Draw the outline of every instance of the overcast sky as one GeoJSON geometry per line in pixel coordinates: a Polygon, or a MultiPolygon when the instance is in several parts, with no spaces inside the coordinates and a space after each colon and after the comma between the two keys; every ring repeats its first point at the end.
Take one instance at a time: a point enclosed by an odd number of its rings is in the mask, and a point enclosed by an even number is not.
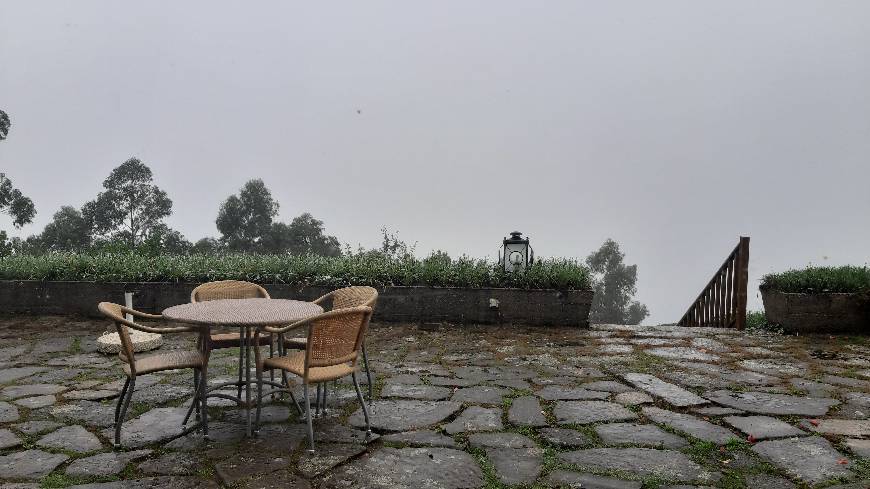
{"type": "MultiPolygon", "coordinates": [[[[262,178],[281,204],[281,220],[309,211],[343,242],[375,247],[384,224],[417,245],[419,255],[434,249],[494,259],[503,237],[514,229],[528,234],[538,255],[584,257],[611,236],[639,268],[638,298],[651,308],[647,323],[676,321],[742,234],[751,236],[750,307],[760,308],[756,283],[765,272],[814,264],[863,264],[870,261],[870,1],[773,1],[363,2],[36,2],[0,0],[0,106],[13,120],[8,139],[0,144],[0,168],[38,207],[35,223],[11,234],[37,234],[61,205],[80,206],[95,196],[109,171],[133,155],[143,160],[175,203],[169,223],[192,240],[217,234],[214,221],[220,202],[251,178],[262,178]]],[[[0,216],[0,229],[11,229],[9,216],[0,216]]]]}

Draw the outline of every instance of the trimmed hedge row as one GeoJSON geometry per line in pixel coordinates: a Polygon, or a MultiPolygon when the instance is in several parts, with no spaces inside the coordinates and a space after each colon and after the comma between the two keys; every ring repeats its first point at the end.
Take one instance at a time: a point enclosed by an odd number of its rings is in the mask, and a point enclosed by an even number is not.
{"type": "Polygon", "coordinates": [[[14,255],[0,259],[0,280],[82,281],[105,282],[188,282],[192,283],[231,279],[244,280],[260,283],[277,283],[336,287],[348,285],[397,286],[416,286],[580,290],[591,289],[589,269],[575,260],[563,259],[540,260],[523,272],[507,274],[495,263],[486,260],[463,257],[451,260],[437,255],[427,259],[391,258],[374,252],[338,257],[248,254],[241,253],[168,255],[151,255],[132,253],[50,253],[37,255],[14,255]]]}
{"type": "Polygon", "coordinates": [[[808,267],[802,270],[791,270],[779,273],[766,274],[762,279],[761,288],[788,293],[847,293],[870,292],[870,268],[855,266],[841,266],[839,267],[808,267]]]}

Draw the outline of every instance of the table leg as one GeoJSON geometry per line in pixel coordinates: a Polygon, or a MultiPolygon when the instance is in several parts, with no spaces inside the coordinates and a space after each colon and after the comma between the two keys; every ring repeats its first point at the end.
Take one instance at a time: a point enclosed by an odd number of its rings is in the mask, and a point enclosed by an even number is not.
{"type": "Polygon", "coordinates": [[[245,385],[246,407],[246,432],[248,437],[252,437],[251,422],[251,383],[250,372],[251,350],[251,328],[245,327],[245,341],[244,341],[246,350],[245,355],[245,385]]]}
{"type": "Polygon", "coordinates": [[[210,354],[209,344],[210,334],[210,327],[207,326],[202,334],[202,338],[201,342],[204,362],[200,372],[199,387],[201,417],[201,421],[203,430],[203,436],[205,440],[209,440],[208,419],[208,407],[207,403],[208,381],[208,366],[210,354]]]}

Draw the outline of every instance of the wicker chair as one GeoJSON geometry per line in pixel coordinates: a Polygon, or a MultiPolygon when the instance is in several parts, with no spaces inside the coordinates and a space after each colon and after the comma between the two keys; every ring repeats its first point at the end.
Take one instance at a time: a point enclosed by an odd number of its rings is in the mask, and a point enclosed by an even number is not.
{"type": "MultiPolygon", "coordinates": [[[[255,351],[258,392],[258,400],[263,398],[263,371],[278,369],[284,372],[288,372],[301,378],[305,400],[310,448],[310,452],[314,452],[313,418],[310,399],[309,386],[313,384],[318,385],[350,375],[365,417],[368,438],[371,433],[368,407],[362,394],[356,375],[359,368],[357,364],[364,336],[372,314],[371,306],[354,307],[337,309],[281,328],[269,327],[262,328],[264,332],[282,334],[291,329],[308,326],[307,349],[275,357],[263,358],[258,344],[255,351]]],[[[261,404],[258,402],[255,425],[259,426],[261,404]]],[[[261,333],[259,329],[255,332],[255,337],[261,333]]]]}
{"type": "Polygon", "coordinates": [[[121,350],[118,355],[124,363],[123,368],[127,378],[118,399],[115,411],[115,445],[119,446],[122,425],[134,390],[137,375],[169,370],[190,368],[194,370],[194,404],[205,435],[208,436],[207,402],[205,397],[206,386],[198,381],[207,368],[207,353],[187,350],[173,351],[136,358],[132,342],[127,328],[145,332],[162,334],[188,332],[202,332],[197,326],[181,326],[157,328],[143,325],[126,319],[124,314],[129,314],[134,317],[160,320],[162,316],[143,313],[114,303],[102,302],[97,306],[100,312],[115,323],[121,342],[121,350]]]}
{"type": "MultiPolygon", "coordinates": [[[[270,298],[268,292],[262,287],[254,283],[232,280],[224,280],[205,283],[198,286],[191,292],[191,303],[215,300],[228,299],[270,298]]],[[[207,351],[230,348],[239,348],[239,362],[237,388],[237,397],[241,398],[244,379],[245,360],[243,356],[243,351],[240,347],[243,339],[239,332],[226,332],[224,333],[213,333],[208,338],[207,351]]],[[[258,339],[263,344],[268,344],[270,348],[270,357],[273,353],[273,343],[272,334],[258,339]]],[[[195,407],[192,403],[184,420],[185,425],[194,411],[195,407]]]]}
{"type": "MultiPolygon", "coordinates": [[[[262,287],[256,284],[244,281],[227,280],[206,283],[198,286],[191,293],[191,303],[215,300],[228,299],[270,298],[268,292],[262,287]]],[[[232,348],[237,348],[241,346],[242,337],[239,332],[231,332],[227,333],[214,333],[210,335],[208,345],[209,350],[232,348]]],[[[238,385],[237,397],[241,397],[244,375],[244,360],[240,347],[239,354],[238,385]]],[[[263,344],[268,344],[270,348],[270,357],[273,353],[273,347],[272,334],[258,339],[263,344]]]]}
{"type": "MultiPolygon", "coordinates": [[[[336,310],[361,306],[367,306],[375,309],[378,297],[378,293],[375,288],[367,286],[351,286],[332,291],[313,301],[317,305],[323,305],[331,298],[331,310],[336,310]]],[[[281,342],[285,348],[303,350],[307,347],[307,337],[281,337],[281,342]]],[[[373,395],[373,383],[364,342],[361,351],[368,384],[368,396],[371,401],[373,395]]],[[[326,390],[323,388],[323,401],[325,409],[326,390]]],[[[318,389],[318,412],[320,403],[320,389],[318,389]]]]}

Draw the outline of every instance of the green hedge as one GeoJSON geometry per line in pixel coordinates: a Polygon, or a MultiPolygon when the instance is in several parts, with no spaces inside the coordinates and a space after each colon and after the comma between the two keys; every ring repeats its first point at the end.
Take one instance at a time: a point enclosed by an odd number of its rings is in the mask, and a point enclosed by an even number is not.
{"type": "Polygon", "coordinates": [[[765,275],[762,279],[761,288],[771,289],[789,293],[815,293],[819,292],[850,293],[870,291],[870,268],[854,266],[842,266],[838,267],[808,267],[802,270],[790,270],[785,272],[765,275]]]}
{"type": "Polygon", "coordinates": [[[562,259],[540,260],[522,273],[506,273],[491,261],[463,257],[452,260],[437,256],[422,260],[414,258],[392,258],[376,253],[367,253],[338,257],[246,254],[240,253],[172,255],[150,255],[132,253],[53,253],[38,255],[15,255],[0,259],[0,280],[88,281],[105,282],[189,282],[198,283],[215,280],[234,279],[263,283],[279,283],[327,286],[363,285],[384,286],[446,286],[479,288],[492,287],[562,289],[590,289],[590,277],[587,268],[574,260],[562,259]]]}

